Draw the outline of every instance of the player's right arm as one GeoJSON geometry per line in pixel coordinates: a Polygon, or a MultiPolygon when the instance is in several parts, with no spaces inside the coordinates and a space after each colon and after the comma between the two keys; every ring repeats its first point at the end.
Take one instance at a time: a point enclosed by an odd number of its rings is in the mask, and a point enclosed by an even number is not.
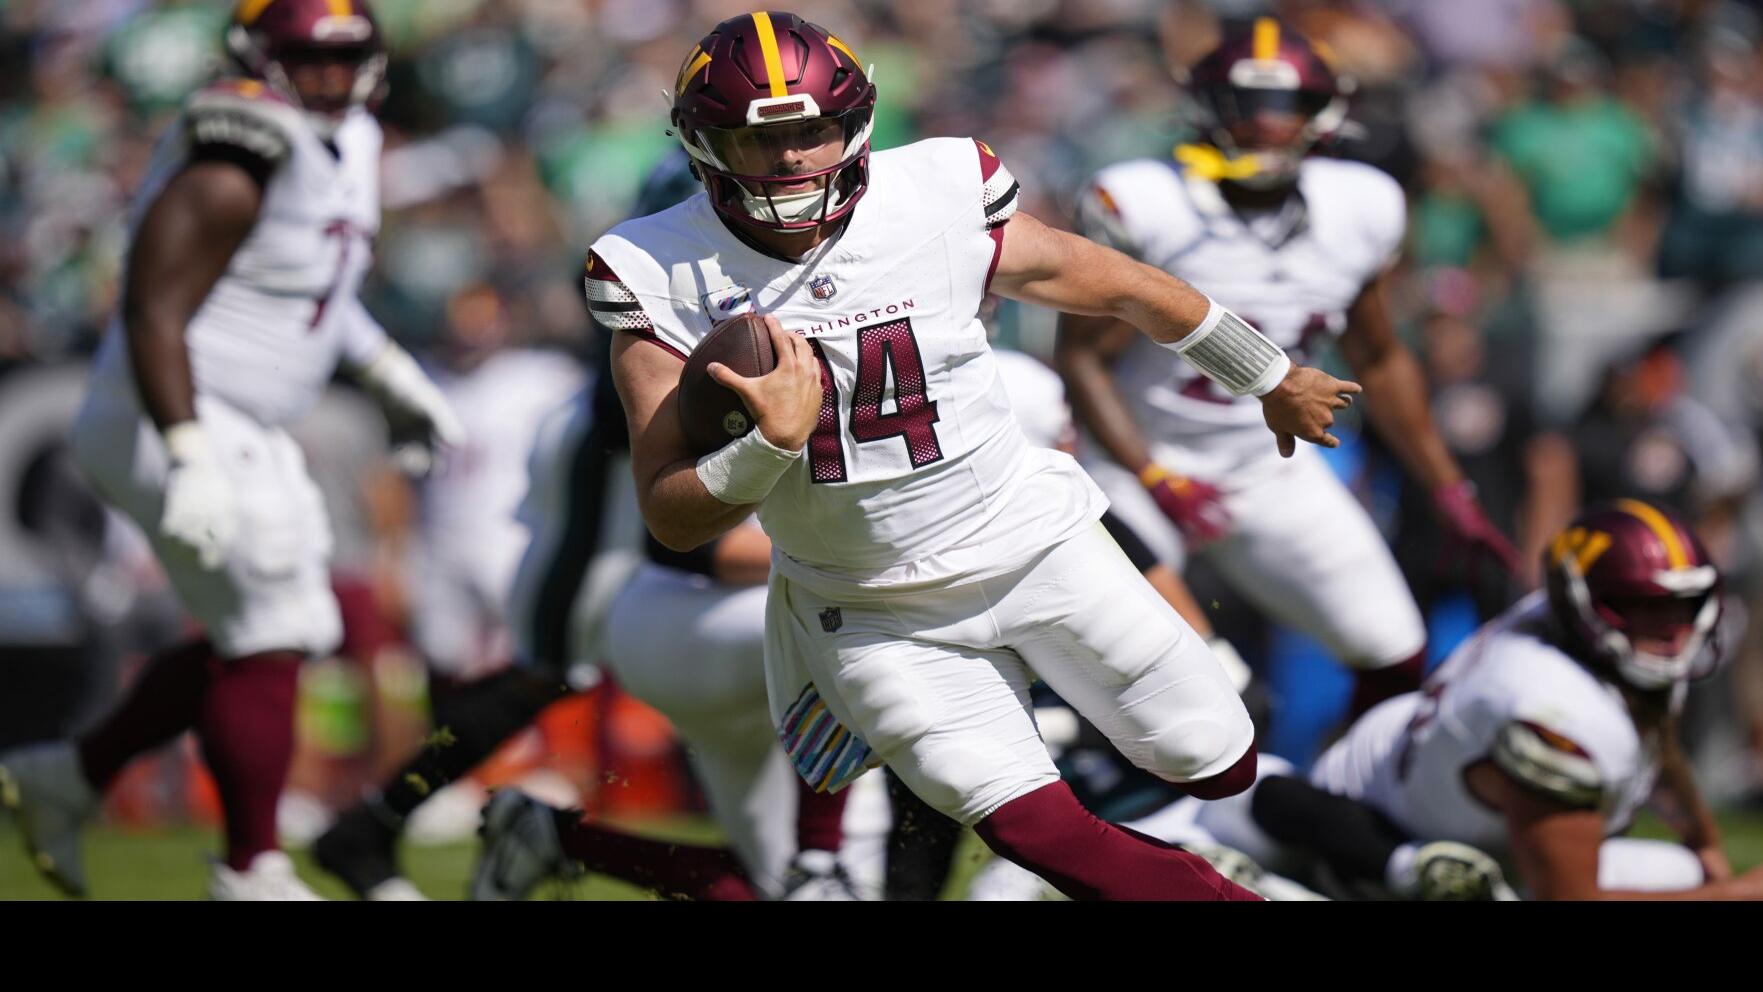
{"type": "Polygon", "coordinates": [[[753,511],[759,499],[730,501],[726,483],[732,475],[739,491],[755,471],[764,474],[788,460],[799,459],[818,420],[821,398],[820,370],[807,342],[767,317],[778,365],[770,374],[748,379],[739,376],[717,363],[710,366],[711,377],[736,392],[756,419],[756,427],[748,436],[702,458],[693,456],[679,419],[677,393],[682,366],[680,359],[653,343],[625,332],[616,335],[611,356],[614,380],[629,422],[632,468],[641,511],[652,534],[662,545],[677,551],[689,551],[725,533],[753,511]]]}

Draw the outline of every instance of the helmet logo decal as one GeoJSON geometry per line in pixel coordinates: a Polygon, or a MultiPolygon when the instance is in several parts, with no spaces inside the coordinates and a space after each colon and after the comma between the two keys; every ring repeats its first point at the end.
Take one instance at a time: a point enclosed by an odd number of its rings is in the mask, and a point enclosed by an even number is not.
{"type": "Polygon", "coordinates": [[[764,12],[754,12],[752,16],[757,32],[771,93],[774,98],[789,95],[775,32],[768,13],[764,12]]]}
{"type": "Polygon", "coordinates": [[[861,65],[860,61],[851,49],[841,40],[835,36],[829,34],[827,37],[828,44],[849,57],[854,64],[861,65]]]}
{"type": "Polygon", "coordinates": [[[1631,499],[1621,499],[1614,502],[1617,508],[1639,519],[1649,527],[1665,546],[1668,563],[1673,570],[1689,568],[1689,560],[1682,543],[1675,529],[1659,511],[1644,502],[1631,499]]]}
{"type": "Polygon", "coordinates": [[[699,70],[709,65],[712,60],[711,56],[704,52],[702,48],[695,46],[683,67],[677,81],[677,93],[682,94],[689,82],[699,70]]]}
{"type": "Polygon", "coordinates": [[[1554,539],[1550,551],[1553,561],[1560,563],[1570,556],[1574,558],[1578,571],[1583,574],[1610,548],[1613,539],[1609,534],[1580,527],[1575,527],[1564,531],[1554,539]]]}

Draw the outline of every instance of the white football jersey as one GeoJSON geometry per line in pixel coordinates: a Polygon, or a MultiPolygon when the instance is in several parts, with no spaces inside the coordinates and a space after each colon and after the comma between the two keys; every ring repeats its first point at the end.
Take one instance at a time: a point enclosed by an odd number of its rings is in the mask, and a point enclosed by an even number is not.
{"type": "Polygon", "coordinates": [[[1029,442],[1038,447],[1054,448],[1074,442],[1075,429],[1062,378],[1044,363],[1023,352],[997,348],[994,353],[1013,411],[1029,442]]]}
{"type": "MultiPolygon", "coordinates": [[[[312,129],[301,112],[259,82],[231,78],[196,92],[158,145],[133,208],[131,231],[167,182],[185,165],[194,144],[232,145],[277,164],[265,187],[258,221],[191,320],[185,334],[197,396],[216,396],[267,426],[288,423],[316,402],[334,371],[340,352],[365,362],[385,336],[356,300],[357,287],[370,265],[372,243],[379,226],[378,164],[383,134],[372,115],[358,108],[336,129],[333,152],[312,129]]],[[[95,387],[138,406],[120,316],[111,322],[95,364],[95,387]]]]}
{"type": "MultiPolygon", "coordinates": [[[[1313,157],[1302,162],[1297,191],[1279,211],[1241,217],[1225,201],[1216,183],[1190,176],[1174,160],[1134,160],[1104,168],[1080,198],[1079,218],[1086,235],[1182,278],[1250,322],[1301,365],[1311,362],[1321,346],[1346,330],[1346,311],[1367,284],[1395,259],[1405,230],[1405,197],[1394,180],[1371,165],[1313,157]]],[[[1177,470],[1205,478],[1221,478],[1238,465],[1276,454],[1258,398],[1233,396],[1169,350],[1141,337],[1134,340],[1113,368],[1123,396],[1158,460],[1177,470]]]]}
{"type": "MultiPolygon", "coordinates": [[[[1455,840],[1502,851],[1508,842],[1504,818],[1472,795],[1465,782],[1465,769],[1487,759],[1518,781],[1565,804],[1600,811],[1610,834],[1622,831],[1651,794],[1659,769],[1658,735],[1639,731],[1620,690],[1551,643],[1549,609],[1544,592],[1527,596],[1459,647],[1419,691],[1384,702],[1366,714],[1316,764],[1311,781],[1329,791],[1369,801],[1417,838],[1455,840]]],[[[1682,705],[1682,686],[1671,705],[1682,705]]]]}
{"type": "Polygon", "coordinates": [[[1016,209],[1017,185],[988,147],[971,139],[939,138],[871,154],[869,188],[839,237],[797,262],[758,252],[729,231],[704,194],[668,210],[620,224],[594,244],[585,283],[590,308],[603,326],[646,337],[683,358],[719,322],[748,309],[776,316],[785,328],[809,338],[821,363],[824,398],[821,421],[801,462],[787,472],[760,508],[761,523],[774,542],[774,565],[791,578],[832,595],[861,596],[869,589],[929,586],[998,574],[1077,533],[1102,514],[1106,500],[1070,457],[1028,445],[1015,419],[978,311],[1002,246],[1002,226],[1016,209]]]}
{"type": "Polygon", "coordinates": [[[502,596],[528,539],[527,527],[515,516],[529,484],[529,457],[545,418],[577,394],[586,382],[580,361],[555,350],[513,348],[496,352],[467,372],[436,374],[436,383],[466,428],[467,440],[462,447],[447,451],[422,486],[421,519],[425,557],[434,566],[471,572],[477,585],[502,596]]]}

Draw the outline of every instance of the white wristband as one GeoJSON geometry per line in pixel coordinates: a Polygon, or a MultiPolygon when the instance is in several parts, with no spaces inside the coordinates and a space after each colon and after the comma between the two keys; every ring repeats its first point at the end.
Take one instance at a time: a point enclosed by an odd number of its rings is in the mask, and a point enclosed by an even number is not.
{"type": "Polygon", "coordinates": [[[163,430],[162,439],[172,464],[180,464],[213,461],[213,450],[204,430],[198,420],[187,420],[175,424],[163,430]]]}
{"type": "Polygon", "coordinates": [[[744,436],[707,455],[700,457],[696,464],[696,472],[706,489],[719,500],[730,505],[746,505],[760,502],[769,494],[783,474],[802,457],[805,449],[790,452],[773,445],[756,426],[744,436]]]}
{"type": "Polygon", "coordinates": [[[1274,389],[1285,378],[1291,367],[1291,362],[1282,349],[1246,322],[1214,300],[1210,300],[1210,308],[1204,320],[1191,332],[1179,341],[1165,344],[1200,371],[1235,395],[1262,396],[1274,389]]]}

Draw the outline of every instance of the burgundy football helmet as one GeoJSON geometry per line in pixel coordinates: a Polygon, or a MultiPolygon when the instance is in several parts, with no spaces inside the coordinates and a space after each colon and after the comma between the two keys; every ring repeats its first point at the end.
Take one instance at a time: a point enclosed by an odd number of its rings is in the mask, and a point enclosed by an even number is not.
{"type": "Polygon", "coordinates": [[[848,46],[826,30],[787,12],[756,12],[724,20],[697,44],[682,64],[673,96],[671,122],[718,212],[736,222],[775,231],[806,231],[848,215],[867,189],[869,145],[876,89],[848,46]],[[843,142],[838,163],[813,171],[786,175],[780,158],[787,149],[817,146],[835,139],[843,142]]]}
{"type": "Polygon", "coordinates": [[[1691,676],[1708,646],[1721,614],[1720,575],[1698,538],[1676,515],[1638,500],[1622,499],[1583,510],[1544,552],[1547,594],[1554,613],[1576,647],[1593,661],[1614,669],[1630,686],[1649,691],[1663,690],[1691,676]],[[1670,656],[1646,652],[1635,644],[1641,635],[1666,640],[1679,646],[1670,656]]]}
{"type": "Polygon", "coordinates": [[[226,34],[227,49],[244,72],[264,82],[304,111],[320,133],[328,136],[347,111],[356,106],[370,106],[382,96],[387,59],[381,34],[366,0],[240,0],[226,34]],[[343,60],[354,64],[354,82],[342,106],[307,106],[290,80],[289,67],[306,60],[343,60]]]}
{"type": "Polygon", "coordinates": [[[1302,159],[1316,142],[1340,128],[1346,117],[1345,81],[1337,77],[1315,46],[1271,17],[1259,17],[1249,27],[1228,29],[1220,44],[1188,70],[1188,88],[1196,104],[1197,126],[1208,144],[1180,146],[1176,156],[1209,177],[1263,190],[1294,183],[1302,159]],[[1282,147],[1241,147],[1230,129],[1266,113],[1294,115],[1305,121],[1294,139],[1282,147]]]}

